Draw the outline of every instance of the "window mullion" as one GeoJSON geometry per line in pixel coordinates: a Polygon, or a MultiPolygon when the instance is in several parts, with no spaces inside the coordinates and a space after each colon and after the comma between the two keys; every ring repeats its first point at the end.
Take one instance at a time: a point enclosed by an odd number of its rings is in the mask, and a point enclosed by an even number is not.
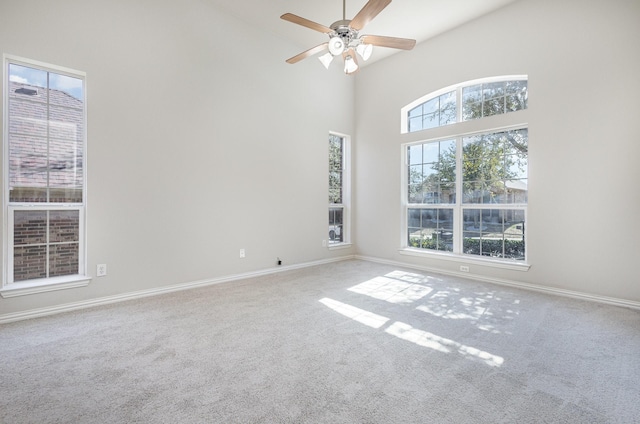
{"type": "MultiPolygon", "coordinates": [[[[50,173],[51,166],[50,162],[51,154],[50,144],[51,140],[50,123],[51,122],[50,115],[50,73],[47,71],[46,94],[46,144],[47,148],[46,153],[46,193],[47,193],[46,197],[47,203],[51,203],[51,196],[50,173]]],[[[48,274],[48,266],[47,268],[47,276],[48,274]]]]}
{"type": "Polygon", "coordinates": [[[50,236],[50,221],[51,217],[50,215],[51,211],[47,209],[46,214],[46,231],[45,244],[46,242],[45,251],[45,263],[46,277],[49,278],[50,276],[50,250],[51,246],[50,241],[51,243],[50,236]]]}
{"type": "Polygon", "coordinates": [[[453,250],[454,254],[461,254],[462,252],[463,229],[462,208],[464,190],[463,189],[463,150],[462,137],[456,137],[456,179],[455,177],[456,184],[456,201],[454,207],[454,221],[453,225],[454,231],[454,241],[453,250]]]}

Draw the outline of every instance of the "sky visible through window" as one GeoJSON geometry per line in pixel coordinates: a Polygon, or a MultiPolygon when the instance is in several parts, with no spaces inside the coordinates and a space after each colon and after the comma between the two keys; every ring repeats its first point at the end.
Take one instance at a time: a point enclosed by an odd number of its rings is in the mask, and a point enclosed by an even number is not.
{"type": "Polygon", "coordinates": [[[53,72],[48,72],[44,70],[37,69],[15,64],[9,64],[9,77],[10,81],[34,86],[38,87],[47,88],[47,73],[49,76],[49,88],[65,92],[77,99],[83,100],[83,81],[78,78],[71,77],[53,72]]]}

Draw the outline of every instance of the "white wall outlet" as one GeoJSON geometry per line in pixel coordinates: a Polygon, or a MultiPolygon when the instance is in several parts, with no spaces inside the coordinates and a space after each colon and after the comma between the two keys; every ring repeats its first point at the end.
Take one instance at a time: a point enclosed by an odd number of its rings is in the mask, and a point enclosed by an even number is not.
{"type": "Polygon", "coordinates": [[[460,269],[460,271],[464,272],[468,272],[470,271],[469,266],[462,266],[461,264],[460,269]]]}
{"type": "Polygon", "coordinates": [[[105,264],[98,264],[97,267],[96,272],[96,276],[99,277],[106,276],[107,274],[107,265],[105,264]]]}
{"type": "Polygon", "coordinates": [[[322,240],[322,247],[327,247],[327,240],[322,240]]]}
{"type": "Polygon", "coordinates": [[[245,258],[246,254],[245,249],[243,248],[241,249],[240,249],[239,253],[239,257],[241,258],[245,258]]]}

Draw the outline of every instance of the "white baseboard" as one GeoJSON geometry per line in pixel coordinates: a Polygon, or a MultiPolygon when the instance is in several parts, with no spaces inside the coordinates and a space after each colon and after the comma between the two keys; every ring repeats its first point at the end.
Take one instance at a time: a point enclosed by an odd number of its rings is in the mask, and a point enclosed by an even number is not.
{"type": "Polygon", "coordinates": [[[459,277],[495,284],[573,298],[591,301],[640,310],[640,302],[626,300],[555,288],[495,278],[474,274],[451,271],[430,267],[422,266],[372,257],[356,255],[351,255],[335,258],[285,266],[280,267],[210,279],[127,293],[60,305],[0,315],[0,324],[41,317],[108,304],[191,289],[263,276],[282,272],[353,259],[366,261],[459,277]]]}
{"type": "Polygon", "coordinates": [[[280,266],[263,270],[233,275],[217,278],[184,283],[151,289],[131,292],[83,301],[24,311],[0,315],[0,324],[40,317],[82,309],[152,296],[160,295],[174,292],[241,280],[249,278],[264,276],[277,273],[347,260],[356,258],[352,255],[335,258],[291,265],[280,266]]]}
{"type": "Polygon", "coordinates": [[[640,310],[640,302],[627,300],[562,289],[514,281],[495,278],[463,272],[457,272],[431,267],[420,266],[412,264],[366,256],[356,255],[355,259],[419,270],[423,271],[434,272],[439,274],[448,275],[490,283],[505,286],[540,292],[555,295],[596,302],[640,310]]]}

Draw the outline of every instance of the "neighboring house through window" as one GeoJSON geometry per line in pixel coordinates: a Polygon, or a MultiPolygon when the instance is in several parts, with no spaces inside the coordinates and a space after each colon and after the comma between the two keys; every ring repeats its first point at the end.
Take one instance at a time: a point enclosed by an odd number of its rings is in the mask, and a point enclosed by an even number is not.
{"type": "Polygon", "coordinates": [[[28,60],[5,56],[4,103],[5,107],[4,150],[4,207],[6,218],[4,236],[5,255],[2,293],[4,297],[46,290],[79,286],[87,284],[85,252],[85,213],[86,191],[85,143],[86,123],[84,73],[28,60]]]}
{"type": "Polygon", "coordinates": [[[485,79],[450,87],[428,95],[402,109],[403,133],[409,133],[440,127],[437,138],[422,140],[405,144],[402,151],[405,159],[403,209],[405,231],[402,245],[406,253],[431,252],[450,257],[478,258],[526,263],[526,220],[528,196],[528,130],[526,124],[494,127],[493,121],[482,118],[526,109],[528,100],[527,77],[521,76],[485,79]],[[472,132],[460,129],[460,122],[479,120],[472,132]]]}
{"type": "Polygon", "coordinates": [[[350,225],[349,220],[350,212],[349,208],[350,204],[350,175],[348,155],[349,149],[349,139],[347,136],[334,133],[329,133],[329,226],[328,233],[329,247],[349,243],[350,225]]]}

